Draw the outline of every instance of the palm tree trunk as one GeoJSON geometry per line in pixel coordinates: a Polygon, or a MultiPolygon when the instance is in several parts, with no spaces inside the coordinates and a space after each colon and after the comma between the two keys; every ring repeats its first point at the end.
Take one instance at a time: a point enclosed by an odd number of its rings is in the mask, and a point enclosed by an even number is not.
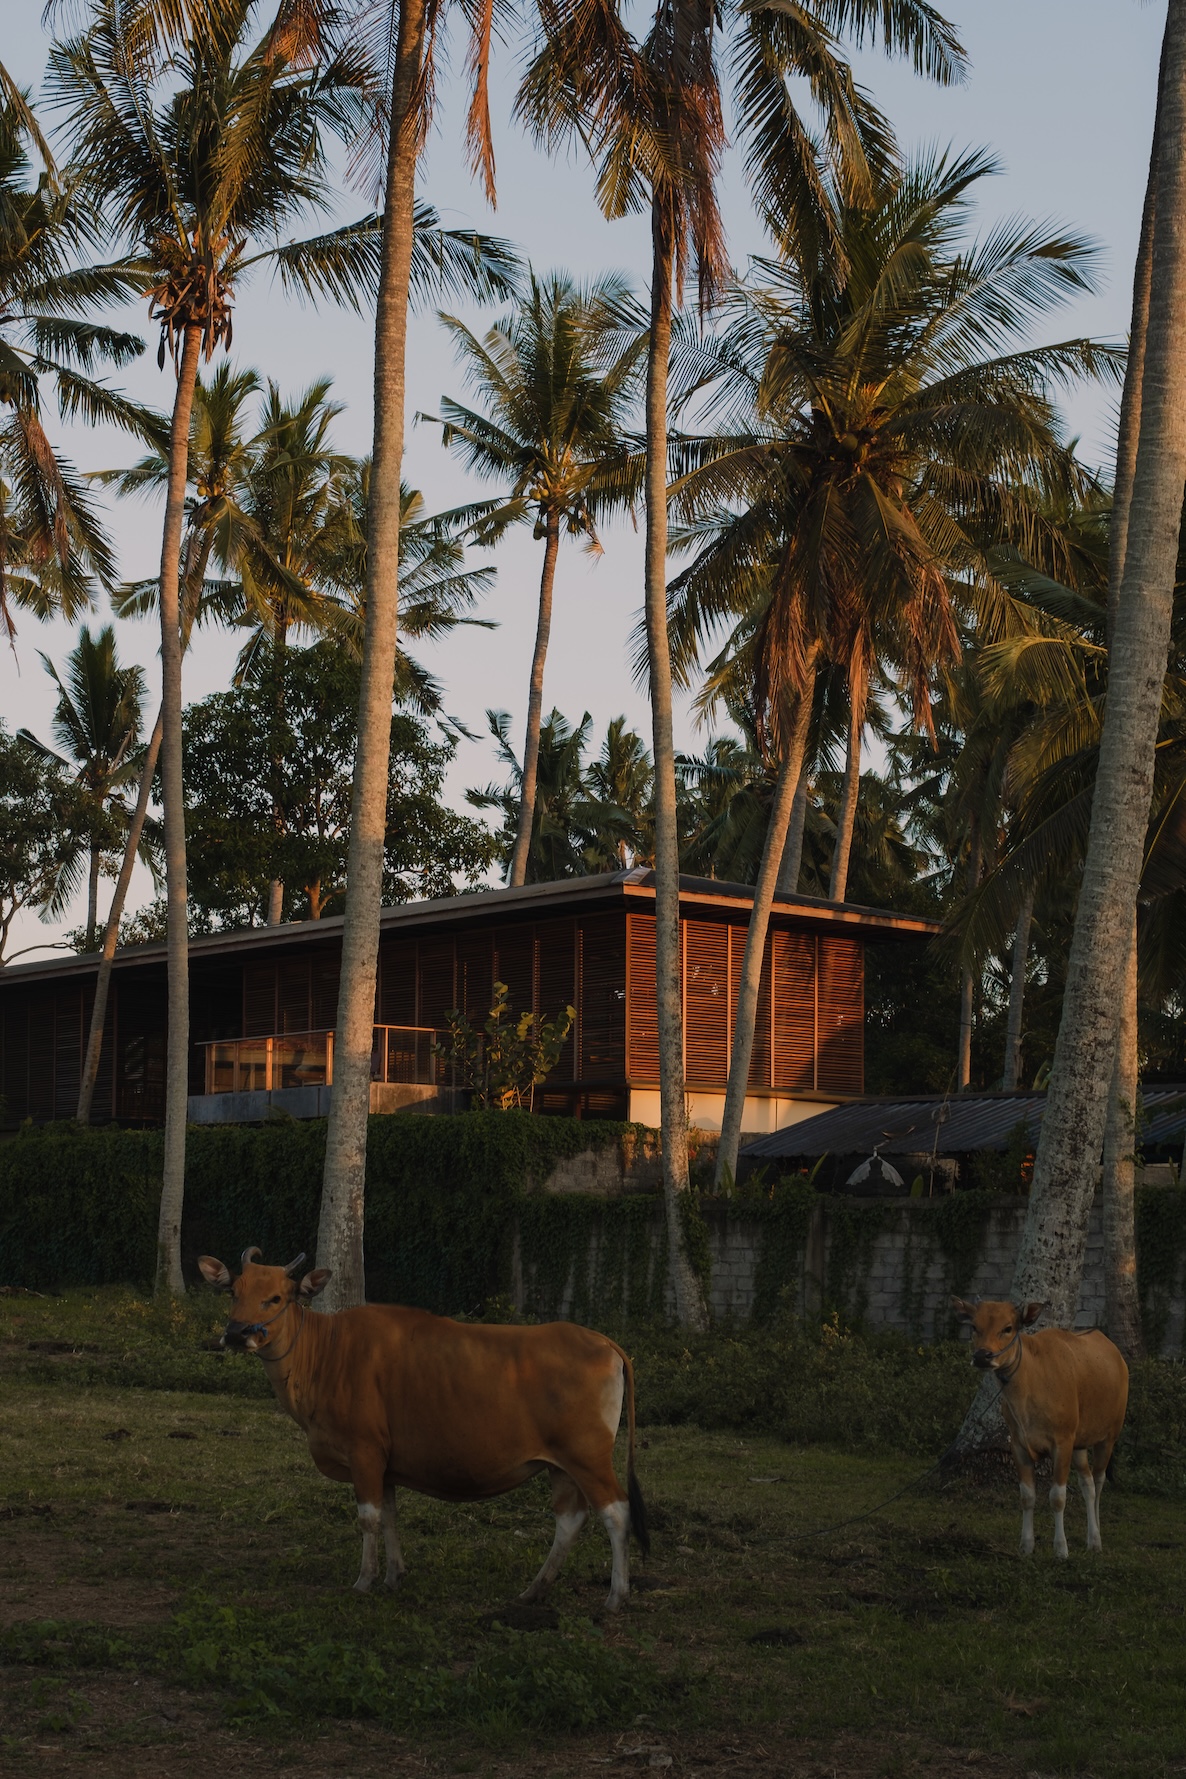
{"type": "Polygon", "coordinates": [[[201,344],[200,328],[187,326],[184,335],[171,426],[166,510],[163,530],[159,601],[162,673],[161,724],[161,772],[167,887],[167,956],[168,990],[166,1088],[162,1191],[158,1231],[156,1295],[184,1294],[180,1241],[184,1189],[189,1053],[188,943],[185,821],[183,800],[180,563],[191,415],[201,344]]]}
{"type": "Polygon", "coordinates": [[[1134,919],[1125,971],[1118,1028],[1116,1056],[1105,1125],[1101,1187],[1105,1259],[1105,1329],[1129,1361],[1144,1357],[1144,1343],[1137,1286],[1134,1203],[1136,1167],[1138,1082],[1137,961],[1136,924],[1134,919]]]}
{"type": "Polygon", "coordinates": [[[535,645],[532,663],[518,820],[508,880],[509,887],[521,887],[526,880],[535,807],[545,664],[550,635],[555,575],[560,535],[559,513],[550,508],[546,516],[545,549],[541,580],[535,645]]]}
{"type": "Polygon", "coordinates": [[[334,1070],[317,1244],[317,1262],[335,1273],[326,1293],[326,1308],[337,1309],[364,1301],[363,1234],[367,1135],[397,632],[401,472],[405,419],[407,310],[413,235],[415,177],[419,150],[426,12],[425,0],[401,0],[391,107],[381,265],[376,317],[374,448],[370,487],[365,628],[347,876],[348,885],[335,1042],[334,1070]]]}
{"type": "MultiPolygon", "coordinates": [[[[792,808],[802,773],[811,721],[812,698],[806,691],[800,698],[778,776],[751,910],[739,986],[727,1087],[717,1159],[716,1182],[719,1188],[735,1176],[753,1044],[762,965],[770,911],[784,856],[792,808]]],[[[814,682],[814,664],[809,665],[808,687],[814,682]]]]}
{"type": "Polygon", "coordinates": [[[656,931],[656,976],[663,1177],[670,1264],[679,1325],[702,1331],[708,1323],[701,1285],[690,1260],[682,1213],[689,1189],[680,960],[679,859],[671,662],[667,624],[667,391],[672,321],[673,253],[669,222],[660,202],[652,203],[652,247],[651,323],[647,351],[645,492],[646,522],[644,581],[650,698],[652,706],[656,931]]]}
{"type": "Polygon", "coordinates": [[[101,860],[101,851],[97,843],[92,843],[90,849],[88,880],[88,896],[85,949],[89,954],[95,947],[98,916],[98,890],[101,860]]]}
{"type": "Polygon", "coordinates": [[[1098,1173],[1116,1049],[1118,1005],[1122,994],[1153,785],[1153,764],[1167,656],[1186,469],[1186,161],[1186,0],[1169,0],[1159,110],[1153,261],[1141,393],[1141,416],[1122,583],[1109,655],[1109,681],[1087,852],[1067,973],[1063,1012],[1014,1285],[1025,1298],[1045,1298],[1052,1322],[1070,1324],[1078,1305],[1089,1211],[1098,1173]]]}
{"type": "MultiPolygon", "coordinates": [[[[971,963],[965,963],[961,970],[960,1020],[957,1068],[957,1091],[965,1091],[970,1085],[971,1063],[971,1044],[973,1025],[975,993],[975,976],[971,963]]],[[[980,882],[982,859],[982,838],[979,820],[973,816],[971,824],[971,838],[968,869],[968,890],[974,890],[980,882]]]]}
{"type": "Polygon", "coordinates": [[[75,1121],[83,1125],[89,1125],[100,1060],[113,959],[118,942],[119,928],[142,835],[162,736],[162,714],[158,712],[145,757],[136,803],[129,823],[121,865],[105,927],[75,1121]]]}
{"type": "MultiPolygon", "coordinates": [[[[270,754],[270,766],[273,832],[278,846],[284,830],[283,793],[283,731],[285,700],[285,675],[287,632],[287,620],[282,608],[275,618],[272,654],[272,696],[270,754]]],[[[283,913],[284,885],[278,875],[270,881],[266,921],[269,927],[281,925],[283,913]]]]}
{"type": "Polygon", "coordinates": [[[1020,1077],[1022,1048],[1022,1024],[1029,941],[1034,909],[1034,892],[1031,887],[1024,894],[1016,921],[1013,947],[1002,1087],[1006,1091],[1016,1091],[1020,1077]]]}
{"type": "Polygon", "coordinates": [[[809,790],[806,751],[793,801],[775,893],[780,897],[797,895],[802,864],[809,790]]]}
{"type": "Polygon", "coordinates": [[[828,900],[839,903],[845,899],[852,843],[859,797],[862,741],[868,694],[867,677],[860,668],[853,668],[849,676],[850,704],[850,720],[846,759],[828,900]]]}

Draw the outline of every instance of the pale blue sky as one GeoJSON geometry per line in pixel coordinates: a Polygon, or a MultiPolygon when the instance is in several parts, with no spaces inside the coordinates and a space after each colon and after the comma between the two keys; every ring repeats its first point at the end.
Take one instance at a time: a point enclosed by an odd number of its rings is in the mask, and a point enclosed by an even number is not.
{"type": "MultiPolygon", "coordinates": [[[[990,145],[1002,163],[1002,176],[982,187],[981,225],[1016,212],[1067,223],[1100,243],[1100,290],[1050,322],[1045,338],[1087,333],[1116,340],[1127,331],[1132,265],[1145,181],[1164,4],[1127,0],[953,0],[947,8],[971,55],[972,73],[964,89],[941,91],[919,82],[904,67],[865,55],[859,71],[908,144],[990,145]]],[[[540,269],[563,267],[583,276],[614,267],[645,285],[650,232],[639,218],[607,225],[596,210],[588,168],[581,161],[548,161],[533,150],[508,120],[518,51],[505,48],[494,80],[500,205],[492,216],[463,164],[458,83],[446,80],[420,188],[451,224],[476,224],[514,240],[540,269]]],[[[639,536],[626,524],[606,535],[604,556],[595,564],[575,549],[562,552],[545,698],[575,718],[590,710],[597,731],[622,710],[647,733],[647,704],[630,682],[626,646],[641,601],[639,536]]],[[[237,306],[233,355],[293,393],[321,374],[333,375],[335,396],[348,405],[335,435],[342,448],[361,453],[370,445],[370,321],[346,312],[304,310],[261,283],[244,291],[237,306]]],[[[499,622],[497,631],[461,631],[424,655],[448,687],[448,708],[480,730],[486,706],[509,708],[520,723],[534,622],[539,548],[525,531],[498,551],[499,579],[481,614],[499,622]]],[[[12,729],[23,722],[47,737],[53,700],[36,651],[60,660],[72,643],[68,626],[21,622],[15,661],[7,652],[0,666],[3,714],[12,729]]],[[[413,320],[409,356],[409,412],[434,411],[442,393],[461,393],[448,346],[432,315],[413,320]]],[[[441,448],[434,428],[409,429],[405,474],[437,508],[478,493],[441,448]]],[[[43,72],[46,44],[38,0],[0,0],[4,62],[35,90],[43,72]]],[[[159,512],[152,506],[124,503],[111,516],[127,576],[154,573],[159,553],[159,512]]],[[[1066,407],[1089,461],[1109,464],[1115,395],[1084,389],[1066,407]]],[[[227,637],[202,637],[186,663],[186,699],[226,687],[236,645],[227,637]]],[[[762,246],[733,155],[725,176],[725,210],[735,264],[762,246]]],[[[128,440],[75,428],[65,447],[83,468],[104,467],[130,459],[128,440]]],[[[491,747],[485,742],[464,746],[449,780],[452,798],[496,771],[491,747]]],[[[155,336],[149,352],[123,380],[138,396],[167,407],[171,380],[155,368],[155,336]]],[[[150,625],[124,625],[120,648],[156,678],[155,648],[150,625]]],[[[32,919],[12,941],[13,949],[55,935],[32,919]]],[[[365,208],[358,194],[346,193],[342,216],[365,208]]],[[[685,720],[680,741],[702,745],[685,720]]],[[[148,330],[125,310],[122,324],[148,330]]]]}

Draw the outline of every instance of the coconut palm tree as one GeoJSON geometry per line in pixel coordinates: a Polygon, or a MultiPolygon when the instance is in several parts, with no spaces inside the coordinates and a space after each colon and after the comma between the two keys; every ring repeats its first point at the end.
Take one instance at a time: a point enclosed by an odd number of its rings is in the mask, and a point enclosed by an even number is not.
{"type": "Polygon", "coordinates": [[[25,97],[0,67],[0,403],[0,623],[12,638],[14,605],[44,617],[57,612],[71,620],[91,604],[91,576],[110,587],[116,574],[112,551],[86,484],[48,439],[42,421],[45,384],[54,385],[60,415],[143,431],[143,411],[93,376],[101,365],[124,366],[144,350],[142,339],[88,319],[88,310],[143,289],[141,269],[127,264],[80,266],[79,253],[96,246],[100,232],[96,215],[71,176],[58,170],[25,97]]]}
{"type": "Polygon", "coordinates": [[[778,747],[783,766],[751,918],[719,1160],[722,1170],[734,1167],[748,1068],[749,1021],[769,906],[781,860],[816,666],[829,656],[849,675],[853,646],[892,667],[901,697],[929,733],[933,667],[958,652],[952,583],[974,587],[989,577],[980,535],[990,524],[998,541],[1048,547],[1039,493],[1081,481],[1060,436],[1048,393],[1059,378],[1115,370],[1116,357],[1081,339],[1042,349],[1013,349],[1020,329],[1090,280],[1090,252],[1076,240],[1018,223],[961,252],[958,240],[971,187],[994,168],[988,156],[932,157],[879,183],[873,205],[849,202],[840,181],[833,182],[833,232],[844,245],[845,275],[819,253],[819,235],[782,235],[780,261],[759,263],[749,284],[732,295],[722,331],[681,345],[681,394],[720,424],[720,434],[678,440],[674,500],[687,525],[699,529],[700,553],[676,586],[694,600],[701,624],[743,617],[752,640],[759,722],[793,730],[793,746],[778,747]],[[952,402],[959,402],[960,426],[950,423],[952,402]]]}
{"type": "Polygon", "coordinates": [[[25,728],[18,732],[26,743],[57,761],[74,779],[87,820],[86,833],[79,832],[76,845],[62,860],[48,910],[60,914],[84,880],[87,898],[85,950],[94,950],[98,923],[98,889],[104,858],[120,847],[130,819],[122,793],[140,778],[139,748],[145,675],[139,666],[120,667],[113,626],[107,625],[93,636],[84,623],[76,645],[67,658],[63,675],[43,653],[41,659],[58,692],[52,730],[61,753],[46,747],[25,728]]]}
{"type": "Polygon", "coordinates": [[[480,338],[457,317],[441,315],[482,408],[478,412],[446,397],[441,404],[443,439],[481,478],[500,481],[507,492],[480,524],[479,540],[493,542],[515,523],[529,522],[544,545],[536,635],[531,667],[519,813],[508,875],[511,888],[525,883],[536,786],[544,676],[561,533],[585,538],[587,549],[598,553],[597,514],[607,490],[621,500],[623,428],[629,414],[642,344],[642,315],[622,278],[608,274],[583,287],[561,273],[540,280],[532,270],[527,287],[512,311],[480,338]]]}

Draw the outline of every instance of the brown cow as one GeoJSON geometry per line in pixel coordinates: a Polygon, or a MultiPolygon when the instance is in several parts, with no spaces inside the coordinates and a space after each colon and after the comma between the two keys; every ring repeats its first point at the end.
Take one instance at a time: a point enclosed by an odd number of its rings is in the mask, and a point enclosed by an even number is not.
{"type": "Polygon", "coordinates": [[[286,1267],[257,1265],[258,1248],[247,1249],[236,1278],[220,1260],[207,1256],[198,1261],[204,1279],[234,1296],[222,1343],[260,1354],[280,1404],[305,1432],[312,1458],[325,1476],[354,1485],[363,1537],[362,1565],[355,1589],[366,1593],[378,1573],[378,1531],[382,1526],[387,1558],[385,1586],[395,1588],[404,1569],[395,1526],[394,1493],[399,1485],[447,1501],[482,1500],[505,1493],[544,1470],[550,1477],[556,1527],[553,1548],[522,1599],[535,1601],[550,1587],[592,1507],[606,1525],[613,1555],[608,1610],[620,1609],[629,1593],[628,1544],[630,1530],[648,1551],[645,1509],[634,1471],[635,1415],[633,1372],[629,1357],[607,1337],[563,1322],[531,1327],[471,1325],[398,1306],[370,1305],[323,1316],[307,1308],[331,1276],[321,1268],[294,1282],[303,1255],[286,1267]],[[613,1451],[625,1394],[628,1432],[627,1492],[614,1474],[613,1451]]]}
{"type": "Polygon", "coordinates": [[[1053,1480],[1049,1498],[1054,1514],[1054,1557],[1068,1557],[1064,1520],[1067,1481],[1073,1461],[1087,1512],[1087,1549],[1100,1551],[1099,1505],[1108,1464],[1126,1415],[1129,1369],[1116,1346],[1099,1330],[1074,1331],[1052,1328],[1022,1336],[1046,1306],[1032,1301],[1021,1309],[1007,1301],[977,1301],[974,1305],[953,1297],[955,1311],[972,1324],[972,1363],[980,1370],[993,1370],[1002,1385],[1000,1401],[1019,1475],[1022,1510],[1021,1553],[1033,1553],[1034,1461],[1044,1453],[1053,1460],[1053,1480]]]}

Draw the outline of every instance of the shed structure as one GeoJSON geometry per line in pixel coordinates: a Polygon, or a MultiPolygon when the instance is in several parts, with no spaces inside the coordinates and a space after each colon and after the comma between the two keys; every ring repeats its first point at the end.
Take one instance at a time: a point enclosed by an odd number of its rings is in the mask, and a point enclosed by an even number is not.
{"type": "MultiPolygon", "coordinates": [[[[659,1122],[653,873],[633,871],[399,905],[382,911],[372,1068],[372,1109],[451,1109],[458,1102],[434,1046],[453,1008],[484,1020],[496,980],[508,984],[512,1009],[549,1017],[572,1004],[577,1020],[557,1067],[536,1095],[537,1112],[659,1122]]],[[[277,1107],[298,1116],[324,1115],[331,1092],[342,922],[340,918],[212,934],[190,940],[190,1118],[206,1122],[255,1120],[277,1107]]],[[[745,1122],[747,1132],[767,1132],[864,1090],[864,945],[929,937],[935,928],[926,920],[808,898],[777,900],[768,932],[745,1122]]],[[[0,972],[0,1083],[8,1122],[73,1116],[98,960],[85,956],[11,967],[0,972]]],[[[745,886],[684,877],[680,886],[686,1077],[690,1120],[706,1130],[719,1128],[752,890],[745,886]]],[[[117,952],[94,1119],[151,1124],[162,1120],[166,1045],[165,947],[151,943],[117,952]]]]}

